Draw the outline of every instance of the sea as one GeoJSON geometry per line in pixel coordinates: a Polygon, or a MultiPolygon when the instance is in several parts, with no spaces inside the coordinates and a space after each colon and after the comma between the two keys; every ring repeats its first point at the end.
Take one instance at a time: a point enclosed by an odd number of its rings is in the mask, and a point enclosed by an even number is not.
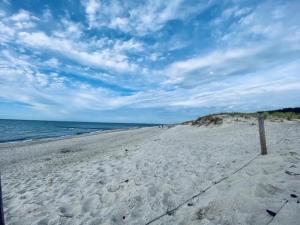
{"type": "Polygon", "coordinates": [[[155,126],[159,124],[150,124],[128,123],[114,123],[92,122],[81,122],[59,121],[50,121],[28,120],[20,120],[4,119],[0,119],[0,143],[11,142],[24,141],[28,141],[41,139],[62,137],[67,136],[71,136],[94,132],[109,131],[109,130],[124,129],[146,127],[155,126]]]}

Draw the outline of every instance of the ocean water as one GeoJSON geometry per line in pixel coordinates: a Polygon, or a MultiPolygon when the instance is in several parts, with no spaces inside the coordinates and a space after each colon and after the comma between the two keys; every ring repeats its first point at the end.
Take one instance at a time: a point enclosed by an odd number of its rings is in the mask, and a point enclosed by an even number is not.
{"type": "Polygon", "coordinates": [[[57,121],[48,121],[26,120],[12,120],[0,119],[0,143],[8,142],[23,141],[58,137],[76,135],[93,132],[99,131],[103,131],[119,129],[125,129],[139,127],[155,126],[155,124],[145,124],[123,123],[111,123],[89,122],[79,122],[57,121]]]}

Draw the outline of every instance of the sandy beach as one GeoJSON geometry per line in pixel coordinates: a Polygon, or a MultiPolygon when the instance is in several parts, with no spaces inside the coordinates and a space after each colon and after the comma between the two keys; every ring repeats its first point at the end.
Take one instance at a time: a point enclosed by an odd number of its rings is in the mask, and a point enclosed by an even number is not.
{"type": "Polygon", "coordinates": [[[110,225],[119,225],[123,224],[136,225],[230,225],[238,224],[245,225],[296,225],[300,222],[300,121],[265,121],[268,155],[260,156],[260,149],[257,120],[253,118],[225,118],[222,125],[197,126],[183,125],[162,128],[153,127],[86,135],[66,139],[20,144],[0,144],[0,166],[1,170],[5,219],[8,225],[110,225]],[[267,209],[278,214],[275,217],[266,212],[267,209]]]}

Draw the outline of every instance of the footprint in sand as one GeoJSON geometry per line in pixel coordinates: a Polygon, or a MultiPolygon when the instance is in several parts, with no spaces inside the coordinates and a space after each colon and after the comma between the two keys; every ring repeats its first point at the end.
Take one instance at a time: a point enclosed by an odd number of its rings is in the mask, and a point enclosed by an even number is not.
{"type": "Polygon", "coordinates": [[[98,171],[102,173],[105,172],[105,169],[104,169],[100,167],[99,166],[98,171]]]}
{"type": "Polygon", "coordinates": [[[126,224],[126,212],[123,210],[119,209],[118,211],[117,209],[111,217],[111,225],[121,225],[126,224]]]}
{"type": "Polygon", "coordinates": [[[143,182],[141,178],[134,178],[134,182],[136,186],[139,186],[143,184],[143,182]]]}
{"type": "Polygon", "coordinates": [[[46,218],[42,219],[37,222],[37,225],[48,225],[49,224],[49,220],[46,218]]]}
{"type": "Polygon", "coordinates": [[[102,219],[100,218],[95,218],[97,219],[93,219],[89,224],[90,225],[97,225],[102,224],[102,219]]]}
{"type": "Polygon", "coordinates": [[[82,206],[82,207],[81,211],[84,213],[91,212],[97,205],[97,201],[98,197],[97,196],[93,196],[88,198],[87,197],[84,201],[83,199],[82,206]]]}
{"type": "Polygon", "coordinates": [[[270,184],[259,183],[256,187],[255,192],[256,195],[260,197],[269,197],[277,193],[282,192],[282,191],[283,190],[278,187],[274,185],[270,184]]]}
{"type": "Polygon", "coordinates": [[[135,196],[134,197],[129,199],[128,203],[128,207],[131,209],[136,208],[140,208],[142,206],[143,202],[143,200],[141,196],[139,195],[135,196]]]}
{"type": "Polygon", "coordinates": [[[107,191],[111,192],[115,192],[119,190],[120,189],[120,185],[116,184],[110,184],[106,186],[107,191]]]}
{"type": "Polygon", "coordinates": [[[227,216],[223,216],[224,214],[224,206],[221,202],[213,201],[203,208],[200,208],[196,213],[196,219],[199,220],[213,221],[215,225],[216,224],[222,224],[226,225],[233,224],[231,220],[231,224],[225,217],[227,216]]]}
{"type": "MultiPolygon", "coordinates": [[[[143,211],[141,208],[137,207],[136,207],[132,210],[131,211],[130,215],[131,217],[132,218],[138,219],[142,217],[143,211]]],[[[141,223],[140,223],[138,224],[143,224],[141,223]]]]}
{"type": "Polygon", "coordinates": [[[155,197],[158,191],[158,188],[156,186],[152,185],[148,188],[148,193],[149,193],[151,197],[155,197]]]}
{"type": "Polygon", "coordinates": [[[22,195],[18,198],[22,200],[23,200],[27,198],[27,196],[26,195],[22,195]]]}
{"type": "Polygon", "coordinates": [[[59,213],[61,217],[63,217],[70,218],[74,216],[74,212],[72,208],[70,206],[66,205],[59,207],[59,213]]]}
{"type": "Polygon", "coordinates": [[[163,195],[163,199],[162,200],[163,205],[167,207],[167,209],[173,208],[175,207],[175,203],[172,199],[172,196],[169,192],[165,192],[163,195]]]}
{"type": "Polygon", "coordinates": [[[104,185],[107,183],[107,178],[104,177],[99,180],[99,184],[104,185]]]}

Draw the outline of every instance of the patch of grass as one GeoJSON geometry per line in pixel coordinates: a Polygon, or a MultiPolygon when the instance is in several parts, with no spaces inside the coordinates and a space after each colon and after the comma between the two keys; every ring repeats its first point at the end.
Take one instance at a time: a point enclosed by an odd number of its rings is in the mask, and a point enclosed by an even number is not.
{"type": "Polygon", "coordinates": [[[293,112],[264,112],[263,114],[265,119],[285,119],[289,120],[300,119],[300,114],[297,114],[293,112]]]}

